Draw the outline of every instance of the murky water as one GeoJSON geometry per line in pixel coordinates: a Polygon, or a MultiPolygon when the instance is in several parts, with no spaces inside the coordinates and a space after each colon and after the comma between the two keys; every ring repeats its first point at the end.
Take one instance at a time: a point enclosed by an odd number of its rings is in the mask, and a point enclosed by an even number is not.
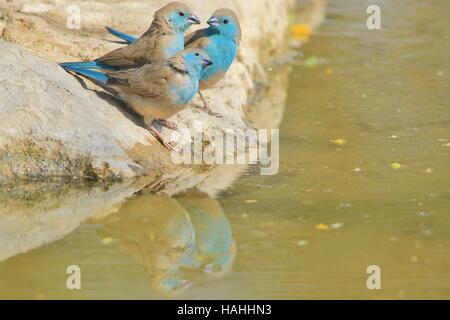
{"type": "Polygon", "coordinates": [[[15,197],[2,200],[10,214],[0,213],[0,240],[2,244],[0,263],[0,298],[236,298],[281,298],[292,299],[341,298],[345,299],[450,298],[450,44],[450,23],[446,15],[450,10],[450,2],[437,0],[377,1],[382,9],[382,30],[370,31],[366,28],[366,8],[372,1],[330,1],[326,20],[315,36],[302,48],[300,57],[295,60],[290,74],[288,98],[281,125],[280,172],[276,176],[264,177],[251,170],[214,198],[203,191],[192,191],[172,197],[144,192],[127,199],[139,188],[131,184],[88,189],[65,189],[57,186],[29,196],[26,189],[14,193],[15,197]],[[66,290],[66,267],[78,264],[82,271],[82,291],[66,290]],[[380,265],[382,290],[369,291],[366,286],[367,267],[371,265],[380,265]],[[10,215],[14,208],[20,208],[19,218],[10,215]]]}

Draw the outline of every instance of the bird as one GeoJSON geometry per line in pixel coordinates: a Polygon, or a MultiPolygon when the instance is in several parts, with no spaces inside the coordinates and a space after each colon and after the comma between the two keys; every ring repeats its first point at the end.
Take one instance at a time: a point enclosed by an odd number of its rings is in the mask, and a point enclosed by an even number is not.
{"type": "Polygon", "coordinates": [[[192,100],[199,90],[199,81],[201,76],[207,68],[213,65],[208,55],[202,49],[188,49],[180,52],[170,59],[143,66],[139,68],[118,71],[110,70],[95,70],[73,67],[66,67],[66,70],[84,77],[101,86],[122,100],[144,119],[145,124],[158,140],[167,148],[172,150],[171,145],[165,142],[157,128],[162,125],[173,129],[177,127],[167,120],[185,108],[192,100]]]}
{"type": "Polygon", "coordinates": [[[241,39],[241,29],[238,17],[235,12],[230,9],[220,9],[215,11],[208,21],[209,27],[205,29],[201,29],[194,32],[185,37],[185,48],[198,48],[204,50],[209,56],[214,65],[203,73],[200,83],[200,90],[208,89],[212,87],[220,80],[221,80],[232,64],[236,57],[241,39]]]}
{"type": "MultiPolygon", "coordinates": [[[[200,88],[199,93],[204,105],[202,109],[212,115],[220,116],[209,108],[201,90],[212,88],[220,80],[221,80],[232,64],[237,55],[242,33],[238,16],[232,9],[223,8],[215,11],[207,22],[209,26],[208,28],[200,29],[187,35],[184,40],[185,48],[199,48],[205,51],[209,56],[213,63],[212,67],[205,71],[200,80],[200,88]]],[[[129,43],[133,43],[137,38],[109,27],[107,27],[108,31],[114,35],[129,43]]]]}
{"type": "Polygon", "coordinates": [[[184,34],[189,28],[192,25],[201,23],[200,19],[193,13],[191,8],[185,4],[177,2],[172,2],[155,12],[153,21],[147,31],[140,37],[128,45],[110,52],[91,62],[69,62],[59,64],[64,68],[72,67],[96,69],[117,70],[121,70],[140,67],[147,64],[153,63],[171,58],[184,49],[184,34]]]}

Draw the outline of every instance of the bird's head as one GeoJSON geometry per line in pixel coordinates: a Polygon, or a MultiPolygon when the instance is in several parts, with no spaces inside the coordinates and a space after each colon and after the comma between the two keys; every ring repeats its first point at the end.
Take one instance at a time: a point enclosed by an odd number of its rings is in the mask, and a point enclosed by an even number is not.
{"type": "Polygon", "coordinates": [[[183,33],[188,30],[189,27],[194,24],[200,24],[201,22],[197,15],[195,15],[190,7],[185,4],[177,2],[172,2],[167,5],[159,10],[155,14],[155,18],[165,22],[164,23],[174,32],[181,32],[183,33]]]}
{"type": "Polygon", "coordinates": [[[204,70],[213,64],[210,59],[207,53],[204,51],[200,49],[186,49],[188,50],[184,50],[181,54],[183,58],[183,60],[188,70],[195,70],[199,76],[201,75],[204,70]]]}
{"type": "Polygon", "coordinates": [[[215,11],[211,17],[207,22],[212,29],[217,31],[225,37],[233,40],[239,43],[241,38],[241,29],[240,25],[239,20],[235,12],[230,9],[220,9],[215,11]]]}

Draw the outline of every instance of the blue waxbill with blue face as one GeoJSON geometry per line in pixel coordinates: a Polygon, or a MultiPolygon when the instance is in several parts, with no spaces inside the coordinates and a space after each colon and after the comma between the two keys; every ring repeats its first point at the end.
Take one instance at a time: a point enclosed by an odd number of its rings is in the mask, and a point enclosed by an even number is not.
{"type": "MultiPolygon", "coordinates": [[[[241,37],[241,29],[238,17],[235,12],[229,9],[220,9],[215,11],[208,21],[209,27],[205,29],[198,30],[185,37],[185,48],[199,48],[206,51],[214,65],[208,68],[202,76],[200,82],[200,90],[211,88],[223,77],[230,67],[236,57],[241,37]]],[[[113,29],[109,29],[111,33],[126,41],[133,41],[134,37],[113,29]]],[[[199,93],[203,100],[206,108],[206,102],[200,91],[199,93]]],[[[209,109],[206,110],[211,113],[209,109]]]]}
{"type": "MultiPolygon", "coordinates": [[[[201,78],[201,89],[206,89],[212,87],[223,75],[229,68],[236,57],[241,36],[241,30],[239,21],[236,14],[231,9],[218,9],[208,21],[209,28],[201,29],[190,34],[185,39],[185,44],[186,48],[190,48],[197,47],[202,49],[207,52],[213,62],[213,66],[208,69],[201,78]]],[[[129,43],[135,42],[137,38],[131,35],[126,34],[114,29],[107,27],[108,31],[114,35],[129,43]]]]}
{"type": "Polygon", "coordinates": [[[72,67],[98,69],[121,70],[129,68],[136,68],[147,64],[169,59],[184,49],[184,34],[192,24],[200,24],[200,20],[187,5],[177,2],[172,2],[167,5],[156,12],[152,23],[148,30],[140,37],[125,47],[117,49],[99,58],[94,61],[88,62],[62,63],[61,66],[65,68],[72,67]]]}
{"type": "Polygon", "coordinates": [[[161,120],[165,121],[186,107],[192,100],[198,91],[200,78],[207,68],[213,65],[209,57],[202,49],[188,49],[180,52],[170,59],[143,66],[139,68],[119,71],[95,70],[73,67],[65,67],[70,71],[89,79],[115,94],[126,103],[137,113],[143,117],[145,122],[158,139],[166,146],[159,133],[155,128],[155,121],[161,120]]]}
{"type": "Polygon", "coordinates": [[[207,52],[214,64],[209,70],[206,70],[201,79],[200,86],[201,90],[213,87],[224,75],[228,70],[238,54],[238,48],[241,38],[241,28],[236,14],[231,9],[218,9],[208,21],[209,27],[205,29],[202,29],[188,35],[185,39],[185,44],[186,48],[200,48],[207,52]]]}

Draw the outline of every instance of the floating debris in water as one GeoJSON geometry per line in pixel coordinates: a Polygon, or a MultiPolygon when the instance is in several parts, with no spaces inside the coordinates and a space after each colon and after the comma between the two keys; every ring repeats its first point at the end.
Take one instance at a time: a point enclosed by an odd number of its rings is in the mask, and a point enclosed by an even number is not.
{"type": "Polygon", "coordinates": [[[308,58],[305,61],[305,66],[309,67],[313,67],[317,66],[318,62],[318,58],[316,56],[312,56],[308,58]]]}
{"type": "Polygon", "coordinates": [[[437,76],[443,76],[444,74],[445,73],[441,70],[438,70],[436,73],[437,76]]]}
{"type": "Polygon", "coordinates": [[[402,166],[400,163],[396,162],[395,162],[391,164],[392,169],[395,170],[399,170],[403,167],[402,166]]]}
{"type": "Polygon", "coordinates": [[[242,216],[243,219],[247,219],[248,218],[248,214],[244,213],[242,216]]]}
{"type": "Polygon", "coordinates": [[[344,223],[334,223],[330,225],[330,228],[334,230],[336,230],[340,229],[344,227],[344,223]]]}
{"type": "Polygon", "coordinates": [[[301,240],[297,242],[297,245],[300,247],[304,247],[308,245],[309,243],[309,241],[307,240],[301,240]]]}
{"type": "Polygon", "coordinates": [[[420,214],[419,215],[423,217],[428,217],[432,214],[430,212],[422,211],[418,213],[420,214]]]}
{"type": "Polygon", "coordinates": [[[346,144],[347,142],[347,140],[343,137],[339,137],[335,139],[330,141],[331,142],[334,144],[338,146],[342,146],[346,144]]]}
{"type": "Polygon", "coordinates": [[[434,173],[434,169],[430,168],[428,168],[424,171],[428,174],[434,173]]]}
{"type": "Polygon", "coordinates": [[[329,75],[333,75],[334,74],[334,70],[331,68],[326,68],[325,70],[325,74],[329,75]]]}
{"type": "Polygon", "coordinates": [[[318,231],[327,231],[329,230],[329,226],[325,224],[321,223],[317,225],[316,224],[315,229],[318,231]]]}
{"type": "Polygon", "coordinates": [[[291,27],[291,33],[293,37],[298,38],[302,40],[308,40],[311,35],[312,31],[310,26],[306,24],[296,24],[291,27]]]}
{"type": "Polygon", "coordinates": [[[108,245],[113,243],[114,241],[114,239],[110,237],[104,237],[106,238],[101,239],[101,243],[104,245],[108,245]]]}
{"type": "Polygon", "coordinates": [[[412,256],[410,259],[410,261],[414,263],[418,263],[419,261],[419,257],[415,256],[412,256]]]}
{"type": "Polygon", "coordinates": [[[394,237],[390,237],[389,240],[389,242],[394,243],[397,241],[397,238],[393,236],[394,237]]]}
{"type": "Polygon", "coordinates": [[[251,204],[256,203],[259,201],[255,199],[249,199],[244,201],[244,202],[248,204],[251,204]]]}
{"type": "Polygon", "coordinates": [[[353,171],[355,173],[359,173],[363,172],[363,169],[362,169],[358,167],[354,168],[353,171]]]}
{"type": "Polygon", "coordinates": [[[340,203],[339,206],[339,208],[351,208],[352,206],[352,204],[350,203],[340,203]]]}

